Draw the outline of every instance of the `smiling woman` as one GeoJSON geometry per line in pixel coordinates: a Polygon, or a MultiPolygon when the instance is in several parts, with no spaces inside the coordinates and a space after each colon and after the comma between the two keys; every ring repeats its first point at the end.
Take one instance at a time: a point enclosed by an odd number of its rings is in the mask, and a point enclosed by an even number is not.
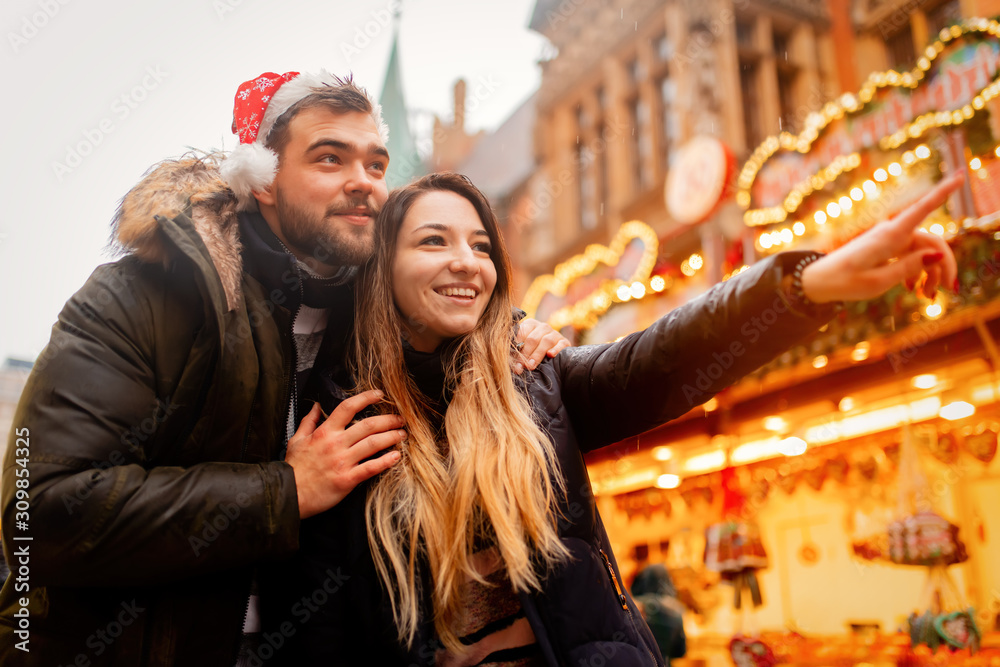
{"type": "Polygon", "coordinates": [[[393,295],[397,306],[405,318],[407,339],[415,350],[432,353],[442,341],[467,333],[475,328],[491,297],[497,280],[497,274],[491,254],[490,233],[485,229],[473,204],[463,196],[453,192],[441,190],[428,192],[415,200],[405,216],[397,237],[398,246],[392,270],[393,295]]]}

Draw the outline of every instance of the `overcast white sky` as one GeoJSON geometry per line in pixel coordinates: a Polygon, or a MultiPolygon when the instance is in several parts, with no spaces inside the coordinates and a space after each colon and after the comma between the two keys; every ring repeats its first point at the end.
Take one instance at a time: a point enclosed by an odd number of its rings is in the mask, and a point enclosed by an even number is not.
{"type": "MultiPolygon", "coordinates": [[[[233,148],[236,138],[230,131],[233,98],[238,84],[263,72],[308,71],[324,67],[336,73],[351,71],[373,96],[380,94],[393,31],[386,18],[397,0],[177,0],[154,2],[127,0],[5,0],[0,13],[3,95],[3,153],[0,170],[5,205],[0,224],[0,361],[9,356],[34,359],[44,346],[60,308],[98,265],[105,262],[109,223],[119,200],[151,164],[189,149],[233,148]]],[[[526,28],[535,0],[403,0],[400,49],[407,106],[451,118],[453,81],[465,76],[471,93],[481,78],[493,88],[468,113],[467,124],[473,128],[495,129],[537,87],[540,77],[537,63],[546,41],[526,28]]]]}

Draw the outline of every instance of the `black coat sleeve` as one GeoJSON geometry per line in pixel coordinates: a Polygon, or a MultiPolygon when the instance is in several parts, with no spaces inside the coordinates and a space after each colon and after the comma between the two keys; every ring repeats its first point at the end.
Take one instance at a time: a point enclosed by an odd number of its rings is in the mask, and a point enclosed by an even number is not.
{"type": "MultiPolygon", "coordinates": [[[[118,265],[101,267],[65,306],[21,396],[3,466],[2,521],[4,547],[9,549],[28,542],[13,542],[15,536],[30,537],[32,584],[86,586],[160,583],[292,553],[297,546],[299,521],[294,480],[289,466],[282,462],[255,464],[213,461],[209,445],[204,463],[183,467],[153,463],[155,435],[144,440],[133,435],[148,433],[136,427],[162,418],[154,359],[156,345],[170,343],[155,327],[154,311],[166,312],[157,301],[166,297],[144,289],[142,278],[118,265]],[[27,479],[28,509],[20,513],[15,479],[27,479]],[[28,469],[28,477],[17,477],[20,469],[28,469]]],[[[191,341],[177,347],[182,363],[191,352],[191,341]]]]}
{"type": "Polygon", "coordinates": [[[554,359],[560,379],[562,398],[584,451],[605,446],[656,427],[709,400],[715,394],[756,369],[823,325],[835,312],[831,305],[807,316],[790,308],[781,283],[787,270],[798,258],[800,253],[784,253],[761,262],[666,315],[644,331],[631,334],[617,343],[566,349],[554,359]]]}

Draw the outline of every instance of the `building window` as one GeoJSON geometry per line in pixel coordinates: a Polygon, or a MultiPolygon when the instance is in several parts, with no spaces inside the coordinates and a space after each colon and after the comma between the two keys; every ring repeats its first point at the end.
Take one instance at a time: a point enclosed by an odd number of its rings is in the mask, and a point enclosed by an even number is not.
{"type": "Polygon", "coordinates": [[[755,50],[756,46],[755,33],[755,23],[750,19],[740,19],[736,21],[736,30],[737,46],[742,49],[755,50]]]}
{"type": "Polygon", "coordinates": [[[948,27],[960,21],[962,17],[960,0],[949,0],[927,12],[927,21],[931,39],[936,38],[937,35],[943,28],[948,27]]]}
{"type": "Polygon", "coordinates": [[[660,128],[662,139],[660,149],[660,163],[668,168],[671,150],[679,139],[680,130],[676,110],[676,84],[671,78],[664,76],[658,83],[657,88],[660,95],[660,128]]]}
{"type": "Polygon", "coordinates": [[[904,27],[896,33],[886,39],[886,43],[890,67],[899,71],[909,70],[916,63],[916,52],[911,27],[908,21],[904,27]]]}
{"type": "Polygon", "coordinates": [[[654,54],[659,62],[668,62],[674,55],[674,48],[665,31],[653,41],[654,54]]]}
{"type": "Polygon", "coordinates": [[[602,140],[596,144],[599,148],[595,159],[597,170],[597,184],[599,191],[599,200],[597,203],[597,211],[599,219],[603,220],[606,214],[607,204],[609,195],[607,146],[608,144],[607,128],[602,129],[602,140]]]}
{"type": "Polygon", "coordinates": [[[780,63],[790,61],[789,51],[790,35],[774,30],[772,36],[773,46],[773,50],[776,60],[780,63]]]}
{"type": "Polygon", "coordinates": [[[779,67],[777,74],[777,82],[778,86],[780,110],[781,114],[779,121],[781,130],[791,132],[796,132],[796,118],[794,97],[794,93],[797,76],[797,72],[790,68],[785,68],[779,67]]]}
{"type": "Polygon", "coordinates": [[[652,148],[649,129],[650,114],[648,105],[638,95],[629,101],[628,105],[630,120],[630,132],[629,143],[630,147],[631,175],[633,182],[633,193],[638,194],[652,186],[652,175],[647,167],[650,163],[651,152],[652,148]]]}
{"type": "Polygon", "coordinates": [[[638,58],[635,58],[629,62],[627,66],[628,74],[630,80],[634,85],[639,83],[645,78],[645,70],[641,62],[638,58]]]}
{"type": "Polygon", "coordinates": [[[759,66],[756,62],[741,60],[740,67],[740,78],[742,98],[744,113],[744,125],[746,141],[746,150],[751,151],[763,142],[765,138],[763,119],[761,117],[761,102],[759,94],[759,87],[757,83],[759,66]]]}
{"type": "Polygon", "coordinates": [[[582,143],[577,143],[575,158],[577,169],[578,197],[581,227],[585,230],[596,228],[597,218],[595,204],[595,197],[596,189],[593,176],[594,155],[592,150],[582,143]]]}

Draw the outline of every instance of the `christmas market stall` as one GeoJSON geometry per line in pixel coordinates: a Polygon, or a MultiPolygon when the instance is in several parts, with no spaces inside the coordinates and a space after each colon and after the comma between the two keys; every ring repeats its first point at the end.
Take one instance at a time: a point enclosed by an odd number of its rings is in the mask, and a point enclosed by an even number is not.
{"type": "MultiPolygon", "coordinates": [[[[533,283],[522,307],[581,343],[615,340],[649,323],[761,258],[786,249],[831,250],[902,209],[950,172],[966,171],[966,185],[926,221],[925,230],[948,240],[959,262],[956,288],[924,293],[921,285],[899,285],[877,300],[847,304],[818,334],[667,426],[589,455],[588,464],[599,506],[628,579],[646,562],[665,562],[685,609],[689,664],[902,665],[1000,665],[1000,464],[996,457],[1000,425],[1000,54],[1000,22],[969,18],[940,32],[911,70],[873,73],[858,93],[845,94],[806,117],[802,131],[769,137],[736,170],[729,150],[710,137],[694,151],[700,191],[710,193],[691,211],[670,203],[670,190],[691,187],[692,169],[673,168],[666,187],[670,214],[700,221],[740,216],[741,233],[678,250],[638,220],[624,224],[610,246],[593,246],[533,283]]],[[[768,335],[767,313],[744,328],[746,346],[768,335]]],[[[705,360],[705,375],[718,377],[730,360],[705,360]]]]}

